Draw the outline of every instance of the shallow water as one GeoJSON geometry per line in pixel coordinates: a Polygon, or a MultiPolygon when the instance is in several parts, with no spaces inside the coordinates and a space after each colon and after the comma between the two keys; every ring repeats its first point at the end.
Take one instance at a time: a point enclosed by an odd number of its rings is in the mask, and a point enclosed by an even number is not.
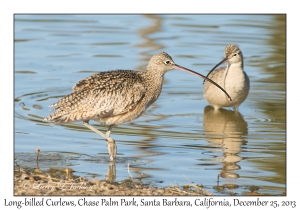
{"type": "MultiPolygon", "coordinates": [[[[41,152],[39,165],[41,170],[47,170],[52,167],[59,168],[71,167],[75,175],[120,181],[129,177],[128,170],[128,162],[131,175],[136,178],[141,178],[143,182],[160,187],[179,184],[181,186],[188,183],[203,184],[205,188],[217,195],[235,193],[239,195],[249,193],[248,187],[254,185],[259,187],[259,193],[270,195],[282,195],[286,187],[286,20],[284,15],[15,15],[15,96],[15,139],[14,144],[16,162],[24,167],[35,167],[35,149],[40,146],[41,152]],[[176,63],[206,75],[212,67],[223,58],[223,50],[227,44],[238,44],[243,52],[245,69],[251,81],[251,89],[248,97],[236,113],[229,108],[216,114],[203,98],[203,87],[202,80],[190,74],[174,70],[166,73],[163,90],[159,98],[140,118],[114,128],[111,136],[117,141],[118,153],[115,166],[110,165],[106,144],[102,137],[86,128],[80,123],[54,125],[43,122],[43,118],[51,113],[49,105],[71,92],[71,88],[77,81],[99,71],[119,69],[145,69],[151,56],[161,50],[170,54],[176,63]],[[213,187],[218,184],[235,184],[240,186],[233,190],[216,191],[213,187]]],[[[108,128],[92,121],[91,124],[104,131],[108,128]]]]}

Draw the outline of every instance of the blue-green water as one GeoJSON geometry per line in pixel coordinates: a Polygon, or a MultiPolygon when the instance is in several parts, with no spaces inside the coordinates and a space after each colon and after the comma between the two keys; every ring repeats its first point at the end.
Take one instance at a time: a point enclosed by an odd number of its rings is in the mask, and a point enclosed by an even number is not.
{"type": "MultiPolygon", "coordinates": [[[[145,69],[151,56],[163,50],[171,55],[176,63],[206,75],[212,67],[223,59],[223,50],[227,44],[237,44],[243,52],[245,69],[251,81],[251,89],[248,97],[239,109],[239,113],[235,113],[228,109],[218,113],[212,111],[203,97],[203,87],[202,80],[190,74],[176,70],[166,73],[163,90],[159,98],[139,119],[114,127],[111,136],[116,141],[118,148],[115,180],[120,181],[129,177],[127,166],[129,162],[132,176],[156,186],[181,185],[189,183],[183,175],[196,184],[203,184],[204,188],[219,196],[233,191],[240,195],[250,192],[248,186],[255,185],[260,187],[259,193],[270,195],[281,195],[286,189],[286,62],[285,15],[15,15],[14,59],[15,63],[14,77],[15,81],[14,97],[15,101],[14,144],[16,162],[24,167],[35,167],[35,147],[41,147],[40,168],[45,171],[51,167],[63,168],[71,167],[76,175],[104,179],[109,168],[109,159],[105,141],[102,137],[86,128],[80,123],[65,125],[51,125],[43,122],[43,118],[51,113],[49,105],[71,92],[74,84],[81,79],[101,71],[120,69],[145,69]],[[238,189],[217,192],[213,188],[217,183],[217,178],[220,173],[220,184],[238,184],[238,189]],[[57,155],[59,159],[50,159],[57,155]]],[[[98,129],[105,131],[107,127],[91,121],[98,129]]]]}

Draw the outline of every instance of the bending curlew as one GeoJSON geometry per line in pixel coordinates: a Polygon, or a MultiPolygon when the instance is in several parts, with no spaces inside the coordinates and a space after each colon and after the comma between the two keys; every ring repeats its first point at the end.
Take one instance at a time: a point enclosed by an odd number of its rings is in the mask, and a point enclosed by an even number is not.
{"type": "Polygon", "coordinates": [[[237,111],[239,106],[247,97],[249,92],[250,84],[249,78],[243,69],[243,56],[241,51],[238,46],[234,45],[227,45],[224,51],[225,58],[219,63],[208,73],[207,77],[214,81],[224,88],[232,98],[232,101],[228,100],[220,90],[210,83],[205,82],[204,87],[204,97],[215,109],[219,109],[222,107],[233,107],[237,111]],[[218,66],[226,62],[228,62],[227,66],[219,69],[215,70],[218,66]]]}
{"type": "Polygon", "coordinates": [[[101,72],[81,80],[73,87],[73,92],[51,105],[56,111],[44,119],[44,121],[49,121],[53,123],[65,123],[79,121],[83,121],[85,126],[97,133],[106,139],[110,160],[114,160],[117,153],[117,147],[115,141],[109,136],[113,126],[119,124],[136,119],[154,102],[155,102],[161,93],[164,75],[168,70],[175,69],[182,70],[191,73],[207,80],[220,88],[230,99],[230,97],[218,84],[198,73],[183,67],[176,64],[168,54],[164,52],[160,52],[152,57],[145,71],[124,70],[120,70],[101,72]],[[105,134],[90,125],[88,120],[94,120],[108,125],[108,130],[105,134]]]}

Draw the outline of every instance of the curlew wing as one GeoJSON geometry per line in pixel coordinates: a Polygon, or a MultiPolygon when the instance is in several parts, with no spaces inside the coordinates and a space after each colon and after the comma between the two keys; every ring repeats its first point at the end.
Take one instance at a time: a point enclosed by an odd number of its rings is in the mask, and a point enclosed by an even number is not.
{"type": "Polygon", "coordinates": [[[54,122],[69,122],[76,121],[97,120],[104,118],[111,117],[124,114],[135,108],[142,99],[144,98],[146,91],[139,74],[135,71],[125,70],[114,71],[103,72],[91,76],[78,82],[73,88],[73,92],[52,105],[56,111],[56,112],[44,119],[54,122]]]}
{"type": "MultiPolygon", "coordinates": [[[[209,73],[208,78],[214,81],[220,85],[220,86],[224,88],[223,86],[224,84],[224,75],[226,68],[227,67],[221,67],[223,68],[215,69],[209,73]]],[[[205,91],[210,88],[214,88],[217,87],[208,82],[203,83],[205,84],[204,87],[204,91],[205,91]]]]}
{"type": "Polygon", "coordinates": [[[219,79],[220,75],[224,75],[224,73],[226,69],[226,67],[222,67],[218,69],[214,69],[208,76],[208,78],[213,79],[211,80],[215,79],[214,82],[216,79],[217,76],[219,79]]]}

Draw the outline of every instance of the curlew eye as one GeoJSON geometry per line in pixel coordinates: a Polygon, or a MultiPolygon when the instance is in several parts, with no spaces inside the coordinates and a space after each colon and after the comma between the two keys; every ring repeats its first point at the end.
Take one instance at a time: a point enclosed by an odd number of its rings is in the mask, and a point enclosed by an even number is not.
{"type": "Polygon", "coordinates": [[[232,56],[237,56],[237,53],[236,53],[232,56]]]}
{"type": "Polygon", "coordinates": [[[167,64],[170,64],[171,63],[170,60],[168,60],[163,63],[167,64]]]}

